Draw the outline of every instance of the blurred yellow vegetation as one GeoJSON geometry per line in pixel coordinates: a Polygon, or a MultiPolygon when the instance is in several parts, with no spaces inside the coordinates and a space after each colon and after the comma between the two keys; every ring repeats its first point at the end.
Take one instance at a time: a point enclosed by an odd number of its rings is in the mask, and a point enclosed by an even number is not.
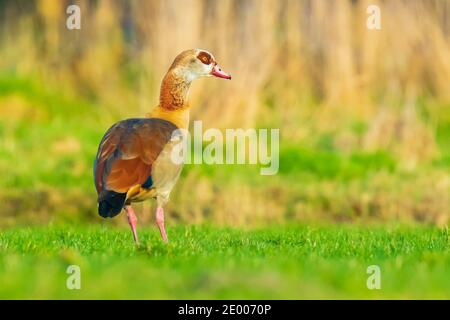
{"type": "MultiPolygon", "coordinates": [[[[256,125],[262,97],[269,92],[277,113],[289,113],[303,108],[314,109],[319,107],[308,99],[312,95],[325,109],[332,121],[339,114],[370,119],[386,108],[396,107],[403,108],[409,103],[413,105],[418,97],[426,96],[449,101],[450,93],[448,86],[450,79],[449,2],[444,0],[420,1],[380,1],[382,20],[382,30],[370,30],[366,29],[367,7],[373,1],[318,1],[284,0],[208,1],[202,0],[170,1],[72,1],[81,6],[82,30],[67,30],[65,26],[66,16],[64,2],[56,0],[38,0],[36,11],[31,3],[28,10],[15,6],[20,18],[13,14],[4,15],[1,52],[6,56],[1,63],[2,67],[14,65],[20,71],[40,74],[50,81],[61,81],[74,86],[82,93],[91,94],[108,104],[119,108],[125,116],[133,112],[146,112],[156,104],[160,80],[175,56],[185,48],[200,47],[212,51],[222,66],[234,75],[233,81],[225,87],[222,83],[196,85],[193,93],[194,111],[213,126],[256,125]],[[132,87],[124,85],[125,67],[133,68],[136,77],[132,87]]],[[[283,126],[298,127],[298,118],[283,118],[283,126]]]]}

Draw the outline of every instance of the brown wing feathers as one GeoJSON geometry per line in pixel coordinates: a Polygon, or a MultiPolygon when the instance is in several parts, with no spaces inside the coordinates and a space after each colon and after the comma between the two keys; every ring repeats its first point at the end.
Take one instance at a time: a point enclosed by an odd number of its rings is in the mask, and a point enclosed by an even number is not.
{"type": "Polygon", "coordinates": [[[125,201],[127,191],[135,185],[142,185],[151,178],[151,173],[152,165],[164,147],[170,139],[172,132],[178,128],[170,122],[161,119],[153,118],[144,118],[142,119],[130,119],[122,121],[116,124],[108,130],[101,142],[94,167],[95,182],[99,198],[99,215],[106,217],[111,217],[120,213],[125,201]]]}

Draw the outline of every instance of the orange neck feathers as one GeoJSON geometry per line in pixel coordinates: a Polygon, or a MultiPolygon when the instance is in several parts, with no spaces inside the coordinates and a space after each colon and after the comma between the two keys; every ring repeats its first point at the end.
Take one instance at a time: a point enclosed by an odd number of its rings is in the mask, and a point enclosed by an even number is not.
{"type": "Polygon", "coordinates": [[[187,80],[184,76],[177,74],[173,70],[169,70],[169,71],[164,78],[161,85],[160,98],[160,106],[166,109],[170,110],[174,110],[179,109],[185,107],[186,102],[191,82],[187,80]]]}
{"type": "Polygon", "coordinates": [[[174,123],[178,128],[187,129],[189,124],[189,106],[187,102],[187,99],[191,82],[187,80],[182,76],[176,73],[171,68],[162,81],[160,95],[160,103],[153,111],[150,115],[151,117],[160,118],[174,123]]]}

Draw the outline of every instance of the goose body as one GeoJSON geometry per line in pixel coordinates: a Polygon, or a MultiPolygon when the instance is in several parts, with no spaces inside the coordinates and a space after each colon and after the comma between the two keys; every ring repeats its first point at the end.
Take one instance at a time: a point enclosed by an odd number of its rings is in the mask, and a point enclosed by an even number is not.
{"type": "Polygon", "coordinates": [[[173,148],[177,142],[170,138],[177,129],[187,129],[189,124],[189,105],[186,100],[191,82],[199,77],[213,76],[230,79],[232,78],[219,68],[212,54],[204,50],[194,49],[185,51],[177,56],[162,82],[160,97],[160,103],[147,117],[123,120],[113,125],[105,134],[100,143],[94,165],[94,176],[95,184],[98,195],[98,213],[105,218],[110,218],[116,216],[124,209],[127,213],[129,223],[133,233],[134,240],[138,243],[136,228],[137,219],[130,203],[144,201],[154,197],[157,201],[156,220],[163,240],[168,241],[164,226],[164,215],[163,206],[169,201],[169,196],[181,173],[182,165],[173,161],[171,157],[173,148]]]}

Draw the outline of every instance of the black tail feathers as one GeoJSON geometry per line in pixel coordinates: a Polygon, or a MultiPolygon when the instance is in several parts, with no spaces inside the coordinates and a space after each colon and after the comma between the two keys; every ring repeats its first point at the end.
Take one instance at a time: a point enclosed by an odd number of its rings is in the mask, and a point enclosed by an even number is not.
{"type": "Polygon", "coordinates": [[[105,190],[100,194],[99,198],[98,211],[99,215],[105,218],[111,218],[119,214],[123,208],[125,203],[126,197],[126,193],[118,193],[113,191],[109,191],[105,190]]]}

